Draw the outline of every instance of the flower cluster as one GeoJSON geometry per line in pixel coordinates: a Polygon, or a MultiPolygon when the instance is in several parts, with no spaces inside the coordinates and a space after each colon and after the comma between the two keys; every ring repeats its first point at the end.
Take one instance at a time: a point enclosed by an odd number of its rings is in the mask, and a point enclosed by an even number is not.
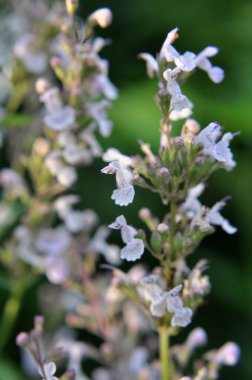
{"type": "MultiPolygon", "coordinates": [[[[209,60],[218,53],[217,47],[209,46],[198,54],[188,51],[182,54],[173,45],[179,35],[177,27],[169,32],[156,58],[147,53],[139,54],[147,63],[147,75],[158,80],[157,102],[162,114],[159,149],[155,153],[147,143],[140,142],[141,154],[130,157],[113,148],[103,151],[101,140],[110,136],[112,124],[107,115],[107,110],[118,95],[117,90],[108,78],[108,62],[99,55],[109,41],[96,36],[95,27],[108,27],[113,19],[109,8],[102,8],[90,14],[82,25],[75,22],[79,0],[65,0],[65,6],[59,2],[25,0],[25,10],[17,4],[16,13],[19,17],[19,33],[13,33],[13,67],[10,76],[14,89],[7,94],[6,115],[24,110],[31,127],[14,133],[7,129],[0,137],[0,149],[9,140],[9,166],[0,169],[1,198],[0,203],[0,239],[4,242],[1,251],[1,264],[11,276],[10,291],[16,302],[26,290],[42,274],[43,281],[38,281],[38,304],[49,321],[48,328],[52,332],[42,340],[44,317],[35,317],[33,331],[17,335],[16,343],[31,354],[36,365],[36,374],[43,380],[58,380],[58,369],[65,368],[61,380],[196,380],[217,379],[222,365],[235,365],[241,353],[235,342],[228,342],[219,349],[208,351],[192,366],[190,361],[195,350],[208,342],[204,329],[198,327],[190,333],[184,343],[169,347],[171,336],[176,336],[191,323],[193,317],[212,287],[206,271],[209,263],[203,257],[191,266],[187,259],[196,249],[204,237],[212,233],[218,226],[231,235],[237,231],[221,213],[228,197],[207,208],[199,199],[206,187],[206,181],[214,171],[221,169],[229,171],[236,166],[230,146],[235,134],[226,131],[215,121],[203,128],[192,118],[193,104],[181,89],[185,82],[197,69],[203,70],[214,83],[220,83],[224,77],[224,71],[209,60]],[[77,207],[83,200],[73,186],[79,179],[80,167],[90,166],[101,157],[106,164],[101,173],[115,175],[116,187],[111,197],[117,206],[127,206],[133,203],[138,186],[159,196],[165,210],[163,216],[157,216],[147,207],[140,209],[139,216],[144,229],[134,228],[121,213],[109,226],[100,225],[97,213],[90,208],[77,207]],[[153,266],[134,263],[127,273],[117,267],[122,263],[147,259],[152,255],[153,266]],[[123,245],[121,249],[107,240],[112,230],[120,230],[123,245]],[[181,119],[181,133],[176,137],[173,122],[181,119]],[[83,362],[87,357],[94,362],[91,369],[84,367],[83,362]],[[79,329],[88,332],[85,342],[80,341],[79,329]]],[[[8,301],[3,316],[11,326],[16,316],[10,314],[8,301]]]]}

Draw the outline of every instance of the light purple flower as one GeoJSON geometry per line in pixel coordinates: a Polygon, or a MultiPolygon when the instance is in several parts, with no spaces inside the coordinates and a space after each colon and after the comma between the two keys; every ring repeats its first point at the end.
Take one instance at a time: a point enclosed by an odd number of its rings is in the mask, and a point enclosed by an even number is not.
{"type": "Polygon", "coordinates": [[[121,230],[121,233],[122,239],[125,244],[125,245],[121,250],[121,257],[122,259],[126,259],[128,261],[135,261],[141,257],[144,252],[144,244],[142,240],[143,239],[135,238],[136,234],[137,236],[137,231],[132,227],[127,225],[126,218],[122,215],[118,217],[117,217],[115,222],[114,222],[108,226],[113,229],[117,229],[121,230]]]}
{"type": "Polygon", "coordinates": [[[121,166],[119,161],[113,161],[107,166],[102,169],[101,172],[105,174],[115,174],[116,176],[116,181],[118,188],[119,189],[114,190],[111,197],[114,201],[115,199],[115,204],[117,204],[121,206],[126,206],[131,203],[133,202],[134,197],[135,193],[134,188],[131,183],[133,179],[133,176],[130,170],[121,166]]]}

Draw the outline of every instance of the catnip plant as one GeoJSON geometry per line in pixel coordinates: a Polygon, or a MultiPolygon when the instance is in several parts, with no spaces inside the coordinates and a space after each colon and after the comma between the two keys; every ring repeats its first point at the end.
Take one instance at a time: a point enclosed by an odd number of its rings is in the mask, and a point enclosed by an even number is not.
{"type": "Polygon", "coordinates": [[[203,70],[214,83],[220,83],[224,77],[224,71],[211,63],[210,58],[218,54],[218,48],[209,45],[198,54],[187,51],[181,55],[174,46],[174,42],[179,36],[177,27],[169,32],[156,58],[146,52],[139,55],[146,61],[148,77],[157,78],[158,84],[157,102],[162,114],[160,133],[160,145],[157,153],[153,152],[149,144],[141,143],[142,156],[127,157],[113,148],[104,153],[103,159],[110,164],[102,169],[102,173],[115,175],[117,188],[113,192],[111,197],[118,206],[127,206],[134,201],[135,187],[140,187],[155,193],[161,200],[167,211],[163,217],[157,216],[148,208],[140,209],[139,216],[149,232],[138,230],[128,224],[122,213],[109,227],[120,231],[124,245],[121,251],[121,258],[133,262],[140,259],[145,251],[157,260],[157,266],[149,273],[140,279],[138,284],[133,284],[122,276],[121,280],[131,297],[144,308],[152,322],[153,329],[159,334],[159,363],[162,380],[179,379],[187,380],[192,379],[198,380],[217,379],[222,365],[235,365],[239,357],[239,348],[235,343],[229,342],[219,349],[206,353],[198,364],[193,375],[182,377],[195,348],[206,343],[206,333],[200,327],[191,333],[184,345],[172,347],[170,343],[170,338],[179,334],[181,329],[189,325],[194,314],[210,290],[210,281],[205,272],[207,268],[207,259],[200,259],[192,269],[188,266],[187,259],[196,249],[204,237],[214,232],[217,225],[229,234],[234,234],[237,229],[222,216],[221,212],[226,203],[227,198],[218,202],[211,207],[204,206],[199,199],[205,188],[205,183],[212,173],[220,169],[231,171],[236,164],[229,146],[234,134],[228,132],[223,134],[223,128],[215,121],[202,129],[197,121],[191,118],[193,106],[192,102],[183,94],[181,87],[197,68],[203,70]],[[174,134],[174,122],[179,120],[183,122],[180,135],[174,134]]]}
{"type": "MultiPolygon", "coordinates": [[[[8,120],[22,111],[27,125],[21,131],[4,128],[2,146],[7,146],[8,162],[0,171],[1,198],[0,206],[1,224],[1,264],[9,277],[9,296],[1,316],[0,350],[4,349],[14,326],[26,289],[36,284],[41,315],[34,318],[34,328],[29,332],[21,332],[16,339],[17,345],[21,347],[23,367],[27,375],[47,380],[213,380],[219,378],[219,371],[223,365],[235,365],[240,357],[239,347],[233,342],[228,342],[218,349],[206,352],[191,366],[191,360],[197,348],[207,344],[207,334],[200,326],[192,330],[183,344],[173,344],[173,338],[191,323],[192,318],[210,290],[210,281],[206,273],[208,262],[202,257],[191,269],[187,259],[196,249],[204,237],[214,232],[217,225],[230,235],[237,230],[220,214],[228,199],[223,199],[211,207],[204,206],[199,199],[211,174],[220,169],[231,170],[236,164],[229,146],[234,134],[228,132],[223,134],[223,128],[215,121],[202,129],[197,121],[192,118],[193,103],[183,94],[181,87],[196,69],[204,70],[214,83],[220,83],[224,77],[224,70],[213,65],[209,59],[218,53],[217,47],[207,47],[197,55],[191,52],[179,53],[173,45],[179,34],[177,27],[169,33],[156,58],[145,52],[138,56],[146,61],[148,76],[158,81],[157,103],[161,111],[159,152],[153,152],[148,143],[141,143],[141,154],[129,157],[113,147],[104,152],[101,139],[110,137],[112,124],[107,115],[107,110],[118,95],[117,90],[108,78],[108,62],[99,55],[109,41],[96,36],[96,27],[105,28],[112,22],[112,12],[107,8],[101,8],[89,15],[83,23],[77,18],[78,0],[52,1],[23,0],[19,3],[11,2],[14,10],[13,16],[19,28],[18,37],[13,42],[10,77],[12,86],[3,115],[2,124],[8,126],[8,120]],[[132,226],[122,213],[108,226],[100,225],[97,213],[89,207],[81,211],[75,206],[86,198],[76,191],[79,174],[101,157],[106,164],[101,173],[115,175],[116,187],[111,197],[117,206],[126,207],[134,201],[137,186],[155,193],[159,197],[166,210],[164,216],[156,216],[155,211],[145,207],[139,211],[139,217],[147,229],[139,230],[132,226]],[[107,240],[112,230],[120,230],[123,245],[121,249],[107,240]],[[125,261],[134,263],[126,273],[119,266],[125,261]],[[176,137],[175,124],[179,120],[182,126],[180,135],[176,137]],[[148,255],[153,258],[155,266],[147,269],[148,255]],[[89,359],[95,363],[90,370],[82,362],[89,359]],[[40,287],[41,275],[45,280],[40,287]]],[[[97,172],[97,184],[102,175],[97,172]]]]}

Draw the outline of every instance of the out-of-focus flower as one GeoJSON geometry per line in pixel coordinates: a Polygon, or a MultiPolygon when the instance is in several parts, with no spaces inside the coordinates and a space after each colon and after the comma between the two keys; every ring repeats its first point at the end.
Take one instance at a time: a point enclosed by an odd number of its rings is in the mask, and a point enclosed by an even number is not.
{"type": "Polygon", "coordinates": [[[39,375],[41,376],[43,380],[59,380],[57,377],[53,376],[56,372],[56,366],[54,362],[48,362],[42,365],[44,366],[41,369],[39,366],[38,371],[39,375]]]}
{"type": "Polygon", "coordinates": [[[67,165],[64,164],[62,157],[62,152],[58,151],[52,151],[46,158],[45,163],[49,170],[51,174],[55,176],[60,184],[65,187],[70,187],[77,179],[77,174],[75,168],[71,166],[67,165]]]}
{"type": "Polygon", "coordinates": [[[47,90],[40,96],[40,100],[44,103],[46,107],[47,113],[44,118],[44,121],[47,126],[48,127],[56,131],[66,130],[74,125],[75,119],[75,110],[70,106],[63,106],[62,102],[60,98],[58,89],[55,87],[47,90]]]}
{"type": "Polygon", "coordinates": [[[150,310],[152,315],[156,317],[161,317],[165,315],[166,311],[170,313],[174,314],[171,320],[171,324],[173,327],[177,326],[184,327],[188,325],[191,321],[192,314],[192,310],[188,307],[183,307],[183,300],[179,297],[179,293],[182,289],[182,285],[179,285],[169,291],[164,291],[164,287],[162,278],[158,275],[150,275],[145,277],[140,280],[140,287],[138,287],[138,291],[141,297],[150,302],[150,310]]]}
{"type": "Polygon", "coordinates": [[[186,347],[191,351],[198,347],[199,347],[203,346],[207,344],[207,335],[204,329],[199,327],[194,329],[190,332],[190,333],[185,343],[186,347]]]}
{"type": "Polygon", "coordinates": [[[112,20],[112,13],[109,8],[104,7],[99,9],[94,12],[88,17],[88,21],[91,22],[98,24],[101,28],[105,28],[109,26],[111,24],[112,20]]]}
{"type": "Polygon", "coordinates": [[[27,71],[33,74],[39,74],[46,70],[47,64],[47,55],[43,52],[38,50],[36,46],[37,40],[36,42],[36,37],[29,33],[28,33],[21,36],[17,41],[14,47],[14,55],[19,59],[20,59],[27,71]]]}
{"type": "Polygon", "coordinates": [[[60,218],[64,221],[66,226],[69,231],[73,233],[77,233],[82,231],[87,231],[93,228],[96,224],[98,220],[97,216],[94,211],[90,210],[81,211],[73,209],[74,205],[79,202],[80,198],[76,195],[68,195],[60,197],[55,201],[54,206],[60,218]]]}

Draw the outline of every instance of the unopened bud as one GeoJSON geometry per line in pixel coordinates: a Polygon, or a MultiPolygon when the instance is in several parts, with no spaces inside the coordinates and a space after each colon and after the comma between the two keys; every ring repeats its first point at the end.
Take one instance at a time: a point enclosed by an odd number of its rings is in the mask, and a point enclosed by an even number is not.
{"type": "Polygon", "coordinates": [[[29,345],[30,341],[30,337],[28,333],[22,332],[18,334],[16,338],[16,344],[21,347],[25,347],[29,345]]]}
{"type": "Polygon", "coordinates": [[[38,78],[35,84],[35,89],[38,94],[42,94],[50,88],[50,84],[48,80],[43,78],[39,78],[39,80],[38,78]]]}
{"type": "Polygon", "coordinates": [[[79,5],[79,0],[66,0],[66,9],[69,15],[73,17],[74,16],[79,5]]]}
{"type": "Polygon", "coordinates": [[[91,14],[88,19],[89,22],[99,25],[101,28],[105,28],[111,24],[112,20],[112,13],[110,9],[108,8],[101,8],[91,14]]]}

